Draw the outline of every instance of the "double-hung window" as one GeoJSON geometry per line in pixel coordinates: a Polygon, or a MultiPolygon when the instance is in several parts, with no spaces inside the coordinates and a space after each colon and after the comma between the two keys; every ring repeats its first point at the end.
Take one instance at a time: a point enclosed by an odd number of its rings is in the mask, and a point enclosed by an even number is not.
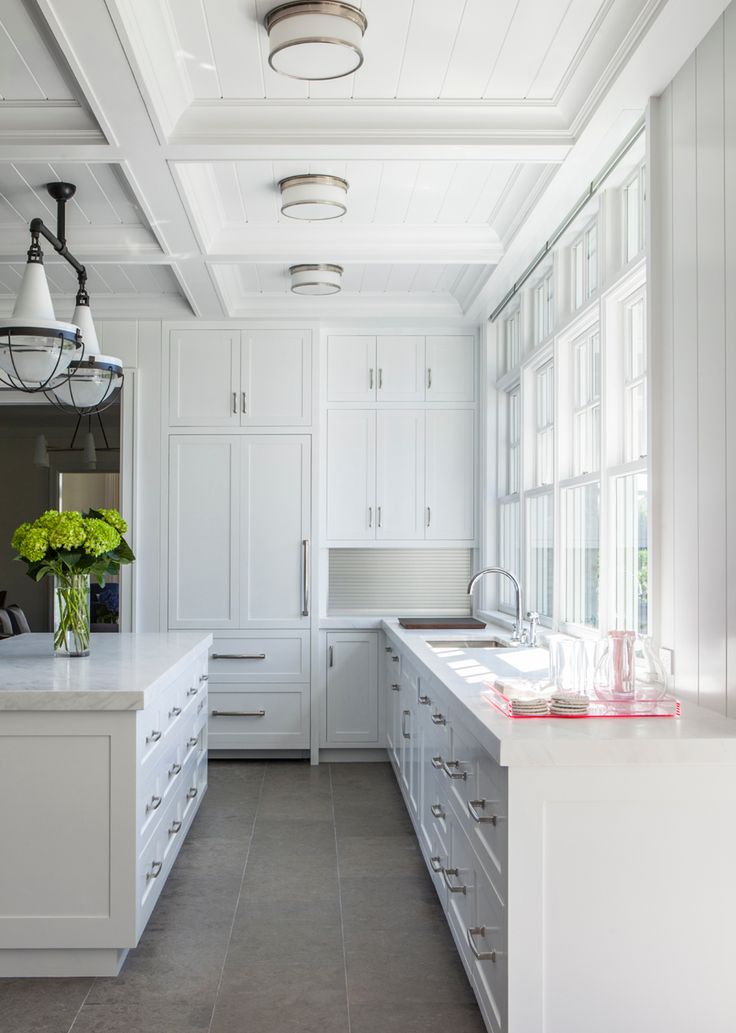
{"type": "Polygon", "coordinates": [[[598,288],[598,234],[597,221],[595,218],[572,244],[571,252],[572,260],[572,292],[573,308],[578,309],[588,301],[598,288]]]}
{"type": "Polygon", "coordinates": [[[554,328],[554,280],[553,273],[551,269],[534,288],[534,327],[535,343],[539,344],[547,338],[554,328]]]}
{"type": "MultiPolygon", "coordinates": [[[[520,567],[520,489],[521,467],[521,404],[520,389],[518,385],[501,396],[504,425],[501,429],[499,463],[500,476],[499,493],[499,563],[504,568],[518,574],[520,567]]],[[[506,612],[514,612],[514,596],[510,585],[505,578],[499,586],[499,607],[506,612]]]]}
{"type": "Polygon", "coordinates": [[[554,495],[553,491],[555,430],[555,375],[554,364],[551,359],[535,370],[533,376],[534,412],[534,481],[532,490],[528,493],[526,505],[527,541],[527,585],[530,608],[539,612],[542,617],[551,618],[553,614],[554,560],[554,495]]]}
{"type": "Polygon", "coordinates": [[[623,187],[624,260],[629,263],[644,250],[645,242],[645,166],[641,165],[623,187]]]}
{"type": "Polygon", "coordinates": [[[505,318],[503,323],[504,339],[504,371],[508,372],[514,369],[519,365],[520,359],[520,312],[518,309],[505,318]]]}

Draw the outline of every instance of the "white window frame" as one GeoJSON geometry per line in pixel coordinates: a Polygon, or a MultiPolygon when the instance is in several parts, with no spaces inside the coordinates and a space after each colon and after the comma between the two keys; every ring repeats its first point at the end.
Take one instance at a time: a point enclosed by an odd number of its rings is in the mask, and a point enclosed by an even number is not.
{"type": "Polygon", "coordinates": [[[601,260],[600,237],[597,212],[573,241],[571,247],[571,307],[573,312],[578,312],[595,296],[599,289],[601,281],[601,260]],[[591,263],[590,239],[595,234],[595,263],[591,263]],[[596,276],[591,275],[594,267],[596,276]]]}
{"type": "Polygon", "coordinates": [[[533,302],[534,344],[538,345],[546,341],[554,329],[554,308],[555,298],[554,269],[549,269],[533,288],[533,302]]]}
{"type": "Polygon", "coordinates": [[[634,172],[624,183],[621,188],[622,200],[622,223],[623,261],[624,265],[628,264],[637,260],[645,250],[646,242],[646,163],[641,163],[634,172]],[[636,216],[636,226],[637,238],[631,249],[629,212],[630,202],[630,190],[633,185],[637,185],[636,216]]]}
{"type": "Polygon", "coordinates": [[[505,373],[513,372],[521,363],[521,319],[520,306],[503,318],[503,359],[502,366],[505,373]]]}

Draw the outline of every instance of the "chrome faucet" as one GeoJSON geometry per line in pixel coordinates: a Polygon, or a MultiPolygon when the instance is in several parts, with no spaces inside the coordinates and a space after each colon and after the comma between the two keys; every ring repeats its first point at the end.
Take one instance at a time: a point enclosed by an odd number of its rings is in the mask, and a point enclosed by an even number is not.
{"type": "MultiPolygon", "coordinates": [[[[515,602],[516,614],[514,630],[511,637],[511,641],[516,644],[536,644],[536,641],[529,642],[526,630],[523,626],[522,614],[523,610],[522,603],[522,590],[518,579],[506,569],[498,567],[485,568],[474,574],[468,585],[467,594],[472,597],[473,590],[476,583],[486,574],[498,574],[510,579],[515,592],[515,602]]],[[[535,629],[535,624],[530,621],[533,639],[536,640],[535,629]]]]}

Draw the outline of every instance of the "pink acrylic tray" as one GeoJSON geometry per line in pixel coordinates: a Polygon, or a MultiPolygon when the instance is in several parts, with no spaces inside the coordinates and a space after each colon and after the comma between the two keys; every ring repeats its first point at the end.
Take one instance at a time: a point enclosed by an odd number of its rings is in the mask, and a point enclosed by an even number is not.
{"type": "Polygon", "coordinates": [[[678,699],[668,694],[656,701],[639,701],[629,704],[607,702],[591,697],[589,711],[583,714],[514,714],[512,710],[512,700],[507,696],[490,681],[485,681],[486,688],[480,696],[506,716],[514,720],[584,719],[589,718],[647,718],[680,717],[681,705],[678,699]]]}

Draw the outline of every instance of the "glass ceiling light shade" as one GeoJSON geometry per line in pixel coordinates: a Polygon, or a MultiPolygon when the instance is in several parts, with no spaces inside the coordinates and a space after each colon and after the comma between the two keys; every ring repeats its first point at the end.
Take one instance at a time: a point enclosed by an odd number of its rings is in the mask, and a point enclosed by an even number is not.
{"type": "Polygon", "coordinates": [[[269,63],[275,71],[296,79],[314,81],[335,79],[351,74],[363,64],[362,41],[367,25],[367,18],[357,7],[339,0],[293,0],[273,8],[265,17],[265,26],[269,36],[269,63]]]}
{"type": "Polygon", "coordinates": [[[347,181],[337,176],[318,174],[306,174],[288,177],[280,181],[279,185],[281,193],[281,213],[291,218],[306,220],[327,220],[342,217],[347,211],[346,205],[348,185],[347,181]]]}
{"type": "Polygon", "coordinates": [[[60,409],[82,415],[103,411],[115,400],[122,386],[124,378],[121,359],[101,353],[89,305],[89,296],[81,283],[73,316],[73,322],[79,327],[85,349],[83,357],[70,363],[70,371],[73,375],[58,385],[52,384],[45,396],[60,409]]]}
{"type": "Polygon", "coordinates": [[[342,277],[343,269],[340,265],[328,264],[302,264],[293,266],[289,270],[291,281],[291,291],[297,294],[319,296],[334,294],[340,292],[342,285],[342,277]]]}
{"type": "Polygon", "coordinates": [[[51,383],[72,375],[69,367],[72,360],[83,357],[83,344],[78,326],[56,320],[43,264],[43,255],[35,235],[30,247],[21,285],[11,317],[0,323],[0,381],[13,388],[30,393],[42,391],[51,383]]]}

